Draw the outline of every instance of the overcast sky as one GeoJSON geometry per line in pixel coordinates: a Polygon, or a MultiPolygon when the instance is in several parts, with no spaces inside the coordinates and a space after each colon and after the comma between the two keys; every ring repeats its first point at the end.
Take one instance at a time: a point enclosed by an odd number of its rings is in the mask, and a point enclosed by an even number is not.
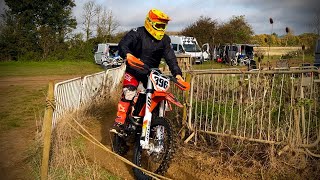
{"type": "MultiPolygon", "coordinates": [[[[116,18],[119,22],[121,26],[121,30],[128,30],[134,27],[143,25],[147,13],[149,9],[154,8],[160,9],[169,15],[172,20],[169,24],[168,31],[179,31],[197,20],[202,15],[218,20],[218,22],[226,22],[233,15],[244,15],[256,34],[267,33],[268,35],[271,31],[271,26],[269,23],[269,18],[272,17],[274,21],[274,31],[278,34],[285,34],[285,27],[288,27],[293,30],[295,34],[299,34],[312,31],[310,23],[314,16],[315,8],[320,7],[320,0],[95,0],[96,4],[102,5],[108,9],[112,10],[116,18]]],[[[79,24],[80,24],[83,5],[88,0],[75,0],[77,7],[74,8],[74,13],[77,18],[79,24]]]]}
{"type": "MultiPolygon", "coordinates": [[[[111,9],[115,17],[121,25],[119,31],[124,31],[144,24],[145,17],[149,9],[154,8],[160,9],[169,15],[172,20],[169,24],[168,31],[179,31],[196,21],[201,15],[215,19],[219,22],[226,22],[233,15],[244,15],[256,34],[269,33],[271,32],[271,26],[269,23],[269,17],[273,18],[274,22],[273,32],[274,32],[280,35],[285,34],[285,27],[292,29],[295,34],[299,34],[312,31],[310,24],[314,17],[316,9],[320,10],[320,0],[94,0],[96,4],[101,5],[108,9],[111,9]]],[[[82,24],[81,14],[82,16],[83,5],[89,0],[75,0],[76,6],[73,10],[73,14],[77,19],[78,25],[82,24]]],[[[0,13],[2,10],[4,0],[0,0],[0,13]]]]}

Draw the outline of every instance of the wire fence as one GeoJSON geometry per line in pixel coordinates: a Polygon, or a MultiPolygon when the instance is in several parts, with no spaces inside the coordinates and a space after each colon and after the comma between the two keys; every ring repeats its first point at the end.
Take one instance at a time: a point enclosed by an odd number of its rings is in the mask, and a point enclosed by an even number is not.
{"type": "MultiPolygon", "coordinates": [[[[183,111],[178,110],[179,118],[182,119],[182,124],[187,126],[190,131],[231,137],[239,139],[272,144],[288,144],[295,147],[319,147],[320,137],[320,86],[319,71],[313,67],[303,67],[303,68],[279,69],[272,71],[241,71],[235,68],[227,69],[184,71],[184,77],[190,80],[191,84],[191,88],[190,92],[183,92],[174,87],[172,89],[173,93],[181,102],[185,102],[183,111]]],[[[86,76],[73,79],[59,83],[55,85],[55,99],[56,105],[53,117],[53,127],[65,113],[76,110],[82,105],[89,103],[92,98],[107,91],[115,89],[120,82],[125,70],[125,65],[121,67],[86,76]]]]}
{"type": "Polygon", "coordinates": [[[120,82],[125,70],[125,65],[117,68],[111,69],[83,77],[84,78],[80,77],[65,81],[55,84],[54,90],[55,102],[55,109],[53,115],[53,119],[52,124],[54,128],[61,117],[67,113],[67,112],[71,112],[77,110],[82,105],[84,105],[90,102],[92,98],[97,96],[97,95],[105,93],[103,90],[108,89],[109,92],[114,90],[120,82]]]}
{"type": "Polygon", "coordinates": [[[295,146],[307,146],[311,144],[317,147],[320,139],[320,92],[319,71],[311,68],[302,70],[253,71],[249,72],[215,70],[207,71],[196,71],[190,72],[192,75],[188,114],[188,127],[193,131],[253,141],[274,144],[289,144],[295,146]]]}

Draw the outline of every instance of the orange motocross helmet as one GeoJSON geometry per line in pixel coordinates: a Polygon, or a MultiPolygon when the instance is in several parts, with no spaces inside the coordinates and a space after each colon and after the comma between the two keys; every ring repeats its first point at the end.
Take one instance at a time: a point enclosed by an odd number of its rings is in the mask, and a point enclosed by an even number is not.
{"type": "Polygon", "coordinates": [[[155,9],[151,9],[146,16],[145,25],[144,25],[146,29],[155,39],[160,40],[163,38],[167,25],[170,20],[169,16],[167,15],[163,12],[159,10],[155,9]]]}

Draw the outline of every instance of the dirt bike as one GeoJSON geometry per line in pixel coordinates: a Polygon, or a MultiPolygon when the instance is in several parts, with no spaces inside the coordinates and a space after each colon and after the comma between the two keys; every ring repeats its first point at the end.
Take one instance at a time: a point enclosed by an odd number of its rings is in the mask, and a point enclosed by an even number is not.
{"type": "Polygon", "coordinates": [[[102,59],[102,63],[101,63],[104,68],[107,69],[118,67],[122,65],[123,61],[121,57],[119,56],[115,56],[117,57],[107,57],[109,58],[103,57],[102,59]]]}
{"type": "MultiPolygon", "coordinates": [[[[175,151],[175,140],[172,126],[169,120],[165,116],[167,110],[171,109],[171,103],[183,108],[183,105],[168,91],[170,87],[170,81],[171,81],[182,90],[188,90],[190,85],[184,81],[178,80],[175,77],[163,75],[160,70],[156,68],[151,69],[145,66],[140,64],[140,68],[143,67],[148,73],[147,89],[138,92],[128,112],[126,120],[124,125],[123,132],[114,134],[113,139],[113,150],[120,155],[125,155],[129,149],[128,143],[134,143],[133,156],[133,163],[145,169],[158,174],[164,174],[169,167],[169,164],[175,151]]],[[[150,177],[137,168],[133,168],[134,175],[138,179],[151,179],[150,177]]]]}

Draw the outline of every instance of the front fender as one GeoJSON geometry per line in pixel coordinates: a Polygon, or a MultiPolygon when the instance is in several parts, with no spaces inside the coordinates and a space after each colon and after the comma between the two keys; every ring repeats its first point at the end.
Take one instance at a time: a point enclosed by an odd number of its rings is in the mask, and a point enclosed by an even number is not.
{"type": "Polygon", "coordinates": [[[152,112],[153,111],[156,106],[157,108],[158,103],[162,101],[163,100],[167,100],[167,101],[172,103],[182,108],[183,106],[176,98],[174,95],[168,92],[157,92],[153,94],[152,98],[152,102],[150,108],[150,112],[152,112]]]}
{"type": "Polygon", "coordinates": [[[177,105],[177,106],[182,108],[183,106],[177,99],[173,94],[169,93],[168,92],[165,98],[167,98],[165,99],[172,103],[176,105],[177,105]]]}

